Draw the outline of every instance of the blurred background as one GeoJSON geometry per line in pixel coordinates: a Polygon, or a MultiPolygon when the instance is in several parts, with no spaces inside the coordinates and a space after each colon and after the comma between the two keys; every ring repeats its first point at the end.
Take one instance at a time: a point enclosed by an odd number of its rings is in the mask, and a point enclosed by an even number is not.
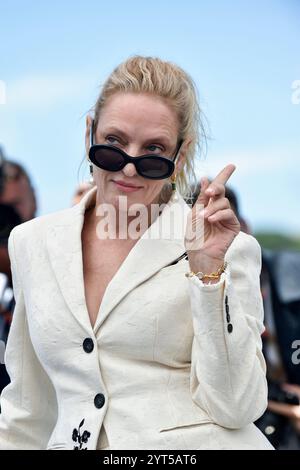
{"type": "Polygon", "coordinates": [[[33,0],[1,0],[0,5],[0,78],[6,97],[0,105],[0,143],[7,156],[23,164],[30,174],[37,193],[39,215],[58,210],[67,205],[78,182],[88,177],[85,163],[78,174],[80,163],[84,156],[84,138],[85,116],[94,103],[101,85],[107,76],[118,63],[133,54],[152,55],[176,62],[190,73],[197,85],[201,103],[210,127],[210,137],[208,151],[198,165],[198,174],[212,177],[230,161],[238,166],[230,181],[240,197],[242,211],[246,214],[253,230],[265,245],[288,244],[300,247],[300,219],[298,205],[300,198],[300,131],[300,2],[296,0],[238,0],[214,0],[209,2],[198,0],[155,0],[143,2],[133,0],[108,2],[94,0],[37,2],[33,0]]]}
{"type": "MultiPolygon", "coordinates": [[[[263,338],[268,367],[270,394],[269,408],[259,425],[277,448],[300,448],[300,352],[300,271],[300,0],[209,0],[153,0],[146,2],[132,0],[108,2],[92,0],[38,2],[34,0],[0,1],[0,161],[6,161],[0,197],[0,252],[0,336],[6,340],[13,309],[13,298],[7,251],[7,239],[10,228],[23,221],[70,206],[74,201],[74,193],[79,184],[88,180],[88,165],[81,163],[85,156],[84,141],[85,117],[95,102],[101,85],[113,69],[130,55],[151,55],[175,62],[189,72],[197,85],[201,105],[207,119],[209,134],[207,155],[198,155],[197,175],[212,178],[228,163],[234,163],[237,168],[230,180],[228,196],[241,220],[243,230],[254,235],[262,245],[263,263],[261,283],[266,315],[266,331],[263,338]]],[[[2,385],[9,380],[3,371],[2,385]]]]}

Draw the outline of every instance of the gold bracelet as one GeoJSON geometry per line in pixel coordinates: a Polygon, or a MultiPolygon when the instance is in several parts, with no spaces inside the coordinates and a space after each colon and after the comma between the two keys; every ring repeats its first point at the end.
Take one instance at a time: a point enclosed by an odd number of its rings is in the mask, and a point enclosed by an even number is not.
{"type": "Polygon", "coordinates": [[[220,277],[221,275],[225,270],[227,266],[227,262],[225,261],[221,267],[215,272],[210,274],[204,274],[203,272],[199,272],[195,273],[192,271],[188,273],[185,274],[186,277],[191,277],[195,275],[196,276],[200,279],[206,278],[211,279],[216,279],[220,277]]]}

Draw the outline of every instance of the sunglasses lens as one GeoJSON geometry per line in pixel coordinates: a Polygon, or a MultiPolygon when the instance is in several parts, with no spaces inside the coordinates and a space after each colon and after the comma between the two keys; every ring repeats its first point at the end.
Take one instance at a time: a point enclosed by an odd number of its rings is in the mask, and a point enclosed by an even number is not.
{"type": "Polygon", "coordinates": [[[118,171],[122,169],[124,165],[124,159],[122,155],[118,150],[111,148],[99,147],[101,148],[96,148],[94,153],[90,157],[94,164],[105,170],[110,171],[118,171]]]}
{"type": "Polygon", "coordinates": [[[158,157],[148,157],[141,160],[138,165],[138,168],[141,175],[147,178],[155,179],[166,178],[172,173],[173,169],[173,161],[165,159],[161,159],[158,157]]]}

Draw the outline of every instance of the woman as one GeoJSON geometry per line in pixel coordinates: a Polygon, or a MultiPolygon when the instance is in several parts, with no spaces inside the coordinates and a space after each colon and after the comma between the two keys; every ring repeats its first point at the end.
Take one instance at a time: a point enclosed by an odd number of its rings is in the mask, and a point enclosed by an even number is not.
{"type": "Polygon", "coordinates": [[[260,247],[253,237],[241,233],[238,221],[224,196],[225,184],[236,167],[228,164],[210,184],[207,178],[202,178],[202,190],[192,211],[184,201],[193,173],[194,154],[198,142],[199,114],[195,89],[189,76],[176,65],[156,59],[136,56],[122,63],[108,78],[95,105],[94,119],[87,117],[86,148],[95,185],[74,207],[25,223],[13,230],[9,241],[16,305],[6,356],[7,366],[12,382],[4,391],[1,399],[0,448],[54,449],[176,449],[271,448],[263,434],[252,424],[266,409],[267,391],[260,336],[263,330],[263,313],[259,287],[260,247]]]}

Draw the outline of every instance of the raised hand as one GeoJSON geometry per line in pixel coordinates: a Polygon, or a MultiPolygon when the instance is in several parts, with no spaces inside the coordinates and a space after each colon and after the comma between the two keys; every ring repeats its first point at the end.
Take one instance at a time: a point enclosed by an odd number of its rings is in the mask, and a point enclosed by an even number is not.
{"type": "Polygon", "coordinates": [[[228,164],[211,182],[205,177],[201,179],[201,191],[188,217],[186,230],[185,245],[189,260],[190,267],[193,272],[201,271],[207,274],[218,270],[224,262],[224,258],[227,251],[233,240],[240,230],[240,224],[225,195],[225,185],[235,169],[234,164],[228,164]]]}

